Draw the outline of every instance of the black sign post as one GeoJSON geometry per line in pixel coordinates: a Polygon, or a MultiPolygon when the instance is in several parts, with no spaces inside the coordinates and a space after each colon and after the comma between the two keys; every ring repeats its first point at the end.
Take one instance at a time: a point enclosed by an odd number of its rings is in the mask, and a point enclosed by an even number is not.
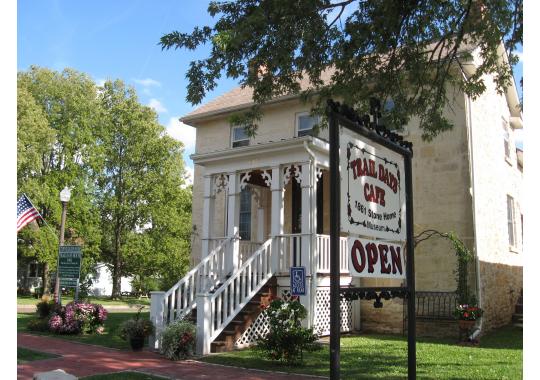
{"type": "Polygon", "coordinates": [[[332,184],[330,194],[330,364],[330,380],[336,380],[340,379],[340,321],[341,317],[340,302],[342,296],[356,293],[356,298],[376,299],[375,307],[382,307],[381,297],[388,299],[392,297],[406,297],[408,314],[408,379],[416,379],[416,328],[415,305],[414,258],[413,231],[412,146],[410,142],[403,141],[402,137],[377,124],[380,113],[380,104],[375,100],[371,101],[372,110],[371,115],[360,116],[350,107],[328,100],[327,114],[329,122],[329,140],[330,180],[332,184]],[[407,286],[391,288],[340,288],[340,266],[339,243],[341,227],[341,201],[340,152],[339,129],[340,125],[364,137],[369,141],[374,142],[402,156],[404,160],[406,203],[406,245],[407,255],[406,272],[407,286]]]}

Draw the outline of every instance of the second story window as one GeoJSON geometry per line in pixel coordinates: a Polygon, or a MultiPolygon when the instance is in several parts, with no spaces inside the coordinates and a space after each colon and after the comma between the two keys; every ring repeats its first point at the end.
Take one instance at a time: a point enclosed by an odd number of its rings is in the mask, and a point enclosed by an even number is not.
{"type": "Polygon", "coordinates": [[[504,148],[505,158],[509,164],[510,162],[511,164],[511,156],[510,135],[508,127],[508,125],[504,119],[502,123],[503,128],[504,148]]]}
{"type": "Polygon", "coordinates": [[[249,137],[245,131],[246,130],[242,127],[233,127],[231,131],[231,136],[232,146],[233,148],[247,146],[249,145],[249,137]]]}
{"type": "Polygon", "coordinates": [[[318,116],[311,116],[308,112],[302,113],[297,115],[297,136],[300,137],[308,135],[313,135],[313,130],[314,126],[318,124],[320,120],[318,116]]]}

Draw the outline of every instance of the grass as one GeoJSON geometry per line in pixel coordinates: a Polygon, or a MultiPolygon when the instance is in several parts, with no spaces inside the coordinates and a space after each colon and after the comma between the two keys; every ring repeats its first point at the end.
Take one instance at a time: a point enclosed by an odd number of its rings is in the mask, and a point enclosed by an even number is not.
{"type": "MultiPolygon", "coordinates": [[[[522,329],[509,326],[489,334],[481,339],[480,347],[458,346],[454,340],[432,339],[419,339],[417,343],[417,378],[422,379],[498,379],[522,379],[523,368],[522,341],[522,329]]],[[[345,337],[341,339],[340,368],[342,379],[407,379],[407,341],[405,336],[363,335],[363,336],[345,337]]],[[[250,368],[325,376],[329,376],[329,349],[326,345],[322,350],[310,353],[304,353],[304,367],[291,367],[265,359],[261,353],[251,349],[211,355],[201,359],[205,362],[250,368]]]]}
{"type": "MultiPolygon", "coordinates": [[[[120,300],[112,300],[107,297],[88,297],[88,302],[101,304],[105,307],[110,306],[133,306],[138,304],[143,305],[150,306],[150,299],[145,298],[125,297],[120,300]]],[[[17,296],[17,305],[35,305],[41,300],[31,296],[17,296]]],[[[73,301],[73,296],[62,296],[61,300],[63,305],[73,301]]]]}
{"type": "Polygon", "coordinates": [[[20,347],[17,347],[17,364],[22,364],[31,361],[40,360],[59,357],[58,355],[35,351],[20,347]]]}
{"type": "MultiPolygon", "coordinates": [[[[105,332],[100,335],[96,334],[88,335],[84,334],[80,335],[60,335],[47,332],[32,332],[27,330],[26,325],[31,319],[36,318],[35,314],[21,313],[17,314],[17,332],[31,333],[31,334],[51,336],[77,342],[97,345],[120,349],[130,349],[129,343],[121,339],[118,334],[119,327],[122,322],[133,317],[138,313],[132,312],[109,312],[108,317],[104,324],[105,332]]],[[[140,313],[142,318],[149,318],[149,313],[147,312],[140,313]]]]}
{"type": "Polygon", "coordinates": [[[90,376],[81,378],[81,380],[162,380],[165,378],[138,372],[125,371],[127,372],[120,372],[107,374],[95,375],[90,376]]]}

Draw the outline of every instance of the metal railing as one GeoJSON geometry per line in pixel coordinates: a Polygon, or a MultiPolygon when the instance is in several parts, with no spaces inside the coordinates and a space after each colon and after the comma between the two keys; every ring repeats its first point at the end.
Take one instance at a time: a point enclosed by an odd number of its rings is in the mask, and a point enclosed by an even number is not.
{"type": "Polygon", "coordinates": [[[417,319],[446,320],[454,320],[454,311],[458,303],[458,296],[456,292],[419,291],[416,291],[416,315],[417,319]]]}

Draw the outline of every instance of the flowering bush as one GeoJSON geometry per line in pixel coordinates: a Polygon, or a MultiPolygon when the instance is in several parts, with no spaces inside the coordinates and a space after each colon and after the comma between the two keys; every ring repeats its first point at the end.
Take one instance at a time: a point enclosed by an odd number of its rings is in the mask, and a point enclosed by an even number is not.
{"type": "Polygon", "coordinates": [[[62,334],[78,334],[82,332],[87,333],[103,333],[103,325],[107,317],[107,312],[102,305],[94,304],[72,302],[67,304],[65,307],[61,307],[54,312],[49,320],[49,330],[55,333],[62,334]]]}
{"type": "Polygon", "coordinates": [[[169,325],[162,333],[162,342],[160,350],[160,353],[173,360],[185,359],[194,354],[196,340],[196,328],[194,324],[188,321],[181,320],[169,325]]]}
{"type": "Polygon", "coordinates": [[[483,310],[480,308],[476,306],[465,304],[461,305],[458,305],[454,313],[457,319],[462,320],[466,320],[473,321],[480,318],[483,314],[483,310]]]}
{"type": "Polygon", "coordinates": [[[307,316],[307,311],[303,305],[295,297],[291,301],[287,301],[277,298],[270,302],[269,306],[263,306],[263,312],[267,316],[270,328],[268,334],[263,337],[259,337],[257,347],[265,353],[268,358],[275,360],[286,362],[288,364],[300,364],[303,359],[303,351],[313,351],[321,347],[315,342],[318,338],[311,328],[305,328],[301,326],[301,320],[307,316]]]}

